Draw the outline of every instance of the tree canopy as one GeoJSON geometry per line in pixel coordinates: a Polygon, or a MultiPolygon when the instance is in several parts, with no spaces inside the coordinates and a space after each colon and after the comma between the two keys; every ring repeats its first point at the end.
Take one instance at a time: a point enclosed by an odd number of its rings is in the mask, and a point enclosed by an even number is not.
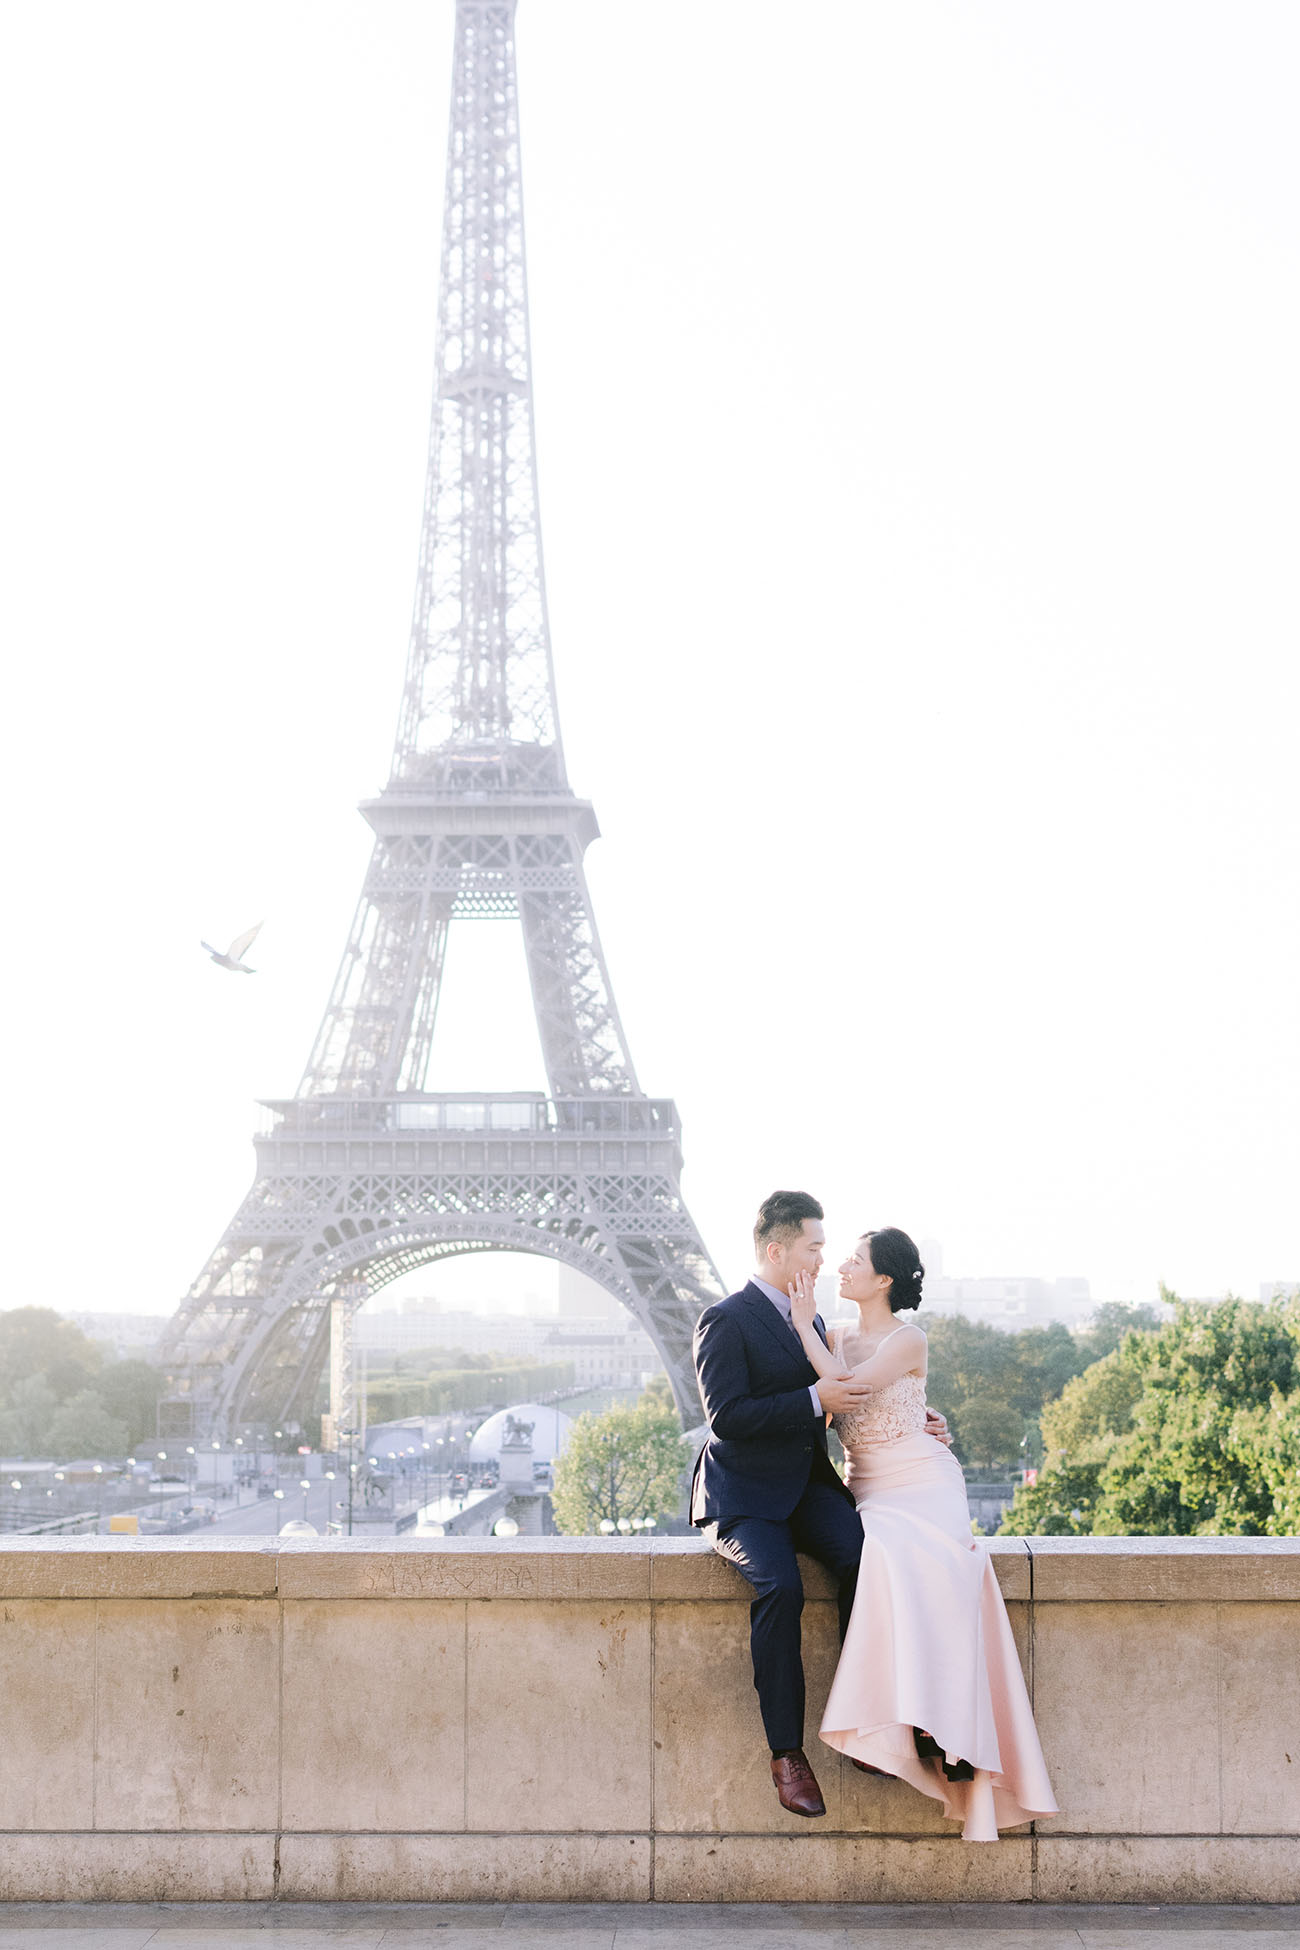
{"type": "Polygon", "coordinates": [[[555,1464],[552,1500],[557,1529],[564,1535],[598,1534],[602,1520],[617,1526],[620,1520],[661,1520],[677,1511],[682,1473],[691,1461],[690,1449],[673,1407],[642,1398],[633,1408],[617,1407],[599,1415],[585,1414],[575,1420],[567,1449],[555,1464]]]}
{"type": "Polygon", "coordinates": [[[1186,1302],[1167,1295],[1174,1316],[1154,1332],[1130,1334],[1068,1385],[1041,1415],[1045,1460],[1036,1483],[1020,1486],[1002,1524],[1002,1534],[1189,1535],[1295,1534],[1300,1525],[1300,1303],[1293,1297],[1259,1304],[1232,1299],[1216,1303],[1186,1302]]]}
{"type": "Polygon", "coordinates": [[[1042,1453],[1039,1424],[1044,1407],[1091,1364],[1115,1348],[1128,1332],[1155,1330],[1163,1315],[1153,1307],[1128,1308],[1111,1302],[1099,1308],[1086,1329],[1075,1334],[1058,1322],[1010,1332],[959,1315],[938,1317],[924,1323],[929,1345],[927,1399],[949,1419],[958,1458],[966,1465],[995,1471],[1039,1463],[1042,1453]]]}
{"type": "Polygon", "coordinates": [[[103,1365],[103,1351],[75,1326],[49,1307],[26,1305],[0,1312],[0,1394],[6,1397],[15,1385],[39,1374],[59,1401],[94,1383],[103,1365]]]}
{"type": "Polygon", "coordinates": [[[464,1409],[475,1409],[505,1397],[515,1401],[540,1398],[573,1383],[573,1362],[538,1362],[524,1357],[469,1357],[474,1364],[466,1368],[432,1367],[426,1375],[371,1372],[367,1382],[367,1421],[378,1424],[415,1415],[443,1414],[464,1409]]]}
{"type": "Polygon", "coordinates": [[[0,1312],[0,1452],[13,1457],[57,1456],[118,1457],[154,1433],[162,1376],[150,1363],[137,1359],[107,1361],[103,1349],[50,1307],[24,1306],[0,1312]]]}

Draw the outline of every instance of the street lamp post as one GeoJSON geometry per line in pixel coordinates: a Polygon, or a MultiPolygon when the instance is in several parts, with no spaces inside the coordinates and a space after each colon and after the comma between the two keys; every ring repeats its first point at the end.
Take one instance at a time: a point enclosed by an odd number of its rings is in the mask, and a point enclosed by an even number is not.
{"type": "Polygon", "coordinates": [[[308,1517],[308,1494],[311,1488],[310,1479],[302,1478],[298,1484],[303,1494],[303,1521],[306,1522],[308,1517]]]}
{"type": "MultiPolygon", "coordinates": [[[[347,1439],[348,1468],[347,1481],[347,1535],[352,1536],[353,1518],[353,1502],[356,1465],[353,1459],[354,1451],[353,1447],[356,1431],[354,1427],[349,1426],[338,1431],[338,1435],[347,1439]]],[[[342,1507],[341,1499],[338,1507],[342,1507]]]]}

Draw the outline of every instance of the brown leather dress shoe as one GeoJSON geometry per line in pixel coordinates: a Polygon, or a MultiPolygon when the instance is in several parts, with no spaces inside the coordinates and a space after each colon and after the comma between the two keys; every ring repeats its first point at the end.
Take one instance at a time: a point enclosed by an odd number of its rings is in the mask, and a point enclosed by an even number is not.
{"type": "Polygon", "coordinates": [[[885,1771],[852,1756],[849,1756],[852,1764],[856,1769],[870,1775],[885,1779],[893,1779],[898,1778],[889,1774],[885,1771]]]}
{"type": "Polygon", "coordinates": [[[800,1749],[771,1759],[771,1772],[781,1805],[788,1811],[801,1816],[816,1817],[825,1815],[826,1810],[817,1781],[804,1752],[800,1749]]]}

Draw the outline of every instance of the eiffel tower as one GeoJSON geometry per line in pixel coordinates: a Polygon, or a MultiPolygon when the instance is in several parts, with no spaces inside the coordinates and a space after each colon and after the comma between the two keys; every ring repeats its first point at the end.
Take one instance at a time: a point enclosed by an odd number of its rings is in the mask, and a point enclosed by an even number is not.
{"type": "Polygon", "coordinates": [[[295,1097],[266,1103],[253,1185],[168,1328],[159,1356],[193,1431],[221,1439],[247,1420],[306,1419],[328,1354],[331,1316],[410,1270],[463,1252],[536,1252],[590,1276],[636,1315],[658,1347],[687,1427],[699,1419],[690,1343],[697,1313],[723,1289],[680,1193],[680,1128],[674,1102],[639,1090],[605,966],[583,868],[584,849],[599,833],[592,807],[569,787],[558,726],[538,520],[512,0],[458,0],[442,241],[434,407],[409,658],[388,784],[359,809],[375,833],[373,853],[332,993],[295,1097]],[[450,921],[507,917],[520,922],[549,1092],[449,1094],[425,1090],[450,921]]]}

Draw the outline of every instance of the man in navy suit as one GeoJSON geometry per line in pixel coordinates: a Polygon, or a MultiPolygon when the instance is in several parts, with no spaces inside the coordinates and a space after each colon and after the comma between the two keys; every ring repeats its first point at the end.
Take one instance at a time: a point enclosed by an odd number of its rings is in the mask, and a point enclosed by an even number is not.
{"type": "MultiPolygon", "coordinates": [[[[841,1640],[852,1608],[864,1537],[854,1502],[828,1456],[825,1416],[859,1407],[871,1390],[850,1380],[818,1378],[792,1325],[788,1286],[803,1271],[817,1279],[825,1243],[823,1207],[806,1192],[776,1191],[761,1205],[754,1233],[758,1270],[744,1288],[703,1311],[696,1328],[693,1354],[709,1433],[695,1465],[689,1512],[693,1525],[716,1525],[712,1545],[739,1569],[756,1591],[751,1608],[751,1648],[755,1682],[778,1798],[790,1812],[811,1817],[826,1813],[820,1790],[803,1750],[805,1693],[800,1622],[804,1595],[796,1554],[802,1552],[823,1562],[836,1580],[841,1640]]],[[[930,1431],[946,1439],[943,1417],[930,1416],[930,1431]]],[[[815,1330],[826,1340],[820,1315],[815,1330]]]]}

